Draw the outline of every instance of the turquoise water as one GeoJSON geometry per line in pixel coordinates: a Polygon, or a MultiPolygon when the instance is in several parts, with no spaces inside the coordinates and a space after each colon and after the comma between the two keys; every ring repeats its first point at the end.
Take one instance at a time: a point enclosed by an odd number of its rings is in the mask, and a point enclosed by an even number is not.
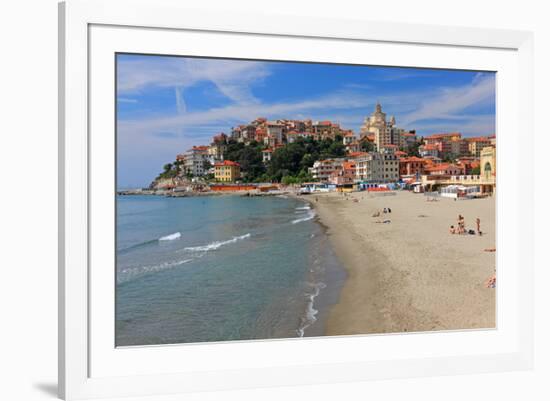
{"type": "Polygon", "coordinates": [[[119,196],[117,200],[117,249],[116,342],[118,346],[299,337],[323,334],[323,321],[329,307],[336,301],[344,275],[321,227],[316,221],[314,212],[306,204],[295,199],[276,197],[249,198],[234,196],[171,198],[152,196],[119,196]]]}

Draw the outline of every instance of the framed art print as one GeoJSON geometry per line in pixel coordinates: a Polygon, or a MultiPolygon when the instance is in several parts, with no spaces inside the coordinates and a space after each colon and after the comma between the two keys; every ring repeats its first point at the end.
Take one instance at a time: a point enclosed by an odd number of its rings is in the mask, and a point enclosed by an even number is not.
{"type": "Polygon", "coordinates": [[[184,9],[177,1],[73,1],[60,4],[60,395],[66,399],[153,394],[525,369],[532,364],[532,216],[531,177],[521,173],[531,168],[532,118],[531,33],[521,32],[318,19],[288,16],[221,15],[184,9]],[[519,135],[525,145],[520,153],[514,145],[519,135]]]}

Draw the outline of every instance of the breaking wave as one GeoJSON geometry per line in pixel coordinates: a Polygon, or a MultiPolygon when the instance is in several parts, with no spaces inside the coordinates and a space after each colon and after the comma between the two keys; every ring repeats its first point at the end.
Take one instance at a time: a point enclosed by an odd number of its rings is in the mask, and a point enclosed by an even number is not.
{"type": "Polygon", "coordinates": [[[159,238],[159,241],[167,241],[179,239],[181,237],[181,233],[180,232],[176,232],[166,236],[159,238]]]}
{"type": "Polygon", "coordinates": [[[156,265],[147,266],[131,267],[123,269],[118,273],[123,276],[118,276],[117,279],[118,282],[122,282],[127,281],[132,278],[138,276],[145,274],[164,270],[169,269],[191,262],[194,259],[190,258],[191,259],[186,259],[169,262],[166,262],[156,265]]]}
{"type": "Polygon", "coordinates": [[[184,250],[191,251],[200,251],[204,252],[208,251],[215,250],[225,245],[226,245],[238,242],[238,241],[246,239],[250,237],[251,235],[252,234],[248,233],[247,234],[240,236],[235,237],[229,240],[223,241],[216,241],[206,245],[202,246],[188,247],[184,248],[184,250]]]}
{"type": "Polygon", "coordinates": [[[306,216],[292,221],[292,224],[295,224],[313,219],[315,216],[315,212],[310,210],[309,210],[306,216]]]}

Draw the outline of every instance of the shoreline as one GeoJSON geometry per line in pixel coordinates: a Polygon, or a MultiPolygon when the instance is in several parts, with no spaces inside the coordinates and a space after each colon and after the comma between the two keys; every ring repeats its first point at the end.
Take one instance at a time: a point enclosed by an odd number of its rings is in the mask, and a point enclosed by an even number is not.
{"type": "Polygon", "coordinates": [[[458,201],[447,199],[428,203],[423,195],[400,192],[390,197],[373,197],[363,191],[345,196],[335,193],[315,195],[317,202],[309,201],[317,213],[319,222],[325,227],[332,246],[347,274],[338,302],[329,309],[324,335],[372,334],[445,330],[495,328],[496,298],[494,289],[485,288],[484,281],[495,272],[495,254],[482,251],[495,246],[494,199],[458,201]],[[467,228],[471,228],[473,219],[479,214],[485,231],[484,236],[452,235],[447,231],[460,211],[467,218],[467,228]],[[392,208],[392,213],[382,217],[392,219],[389,224],[376,224],[372,213],[387,206],[392,208]]]}

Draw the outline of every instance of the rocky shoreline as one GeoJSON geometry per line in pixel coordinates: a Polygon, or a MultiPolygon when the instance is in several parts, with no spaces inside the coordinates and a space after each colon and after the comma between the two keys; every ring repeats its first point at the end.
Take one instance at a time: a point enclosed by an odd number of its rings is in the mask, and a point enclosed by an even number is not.
{"type": "Polygon", "coordinates": [[[213,196],[232,196],[255,197],[277,196],[288,195],[293,195],[295,192],[288,190],[279,190],[266,192],[254,191],[178,191],[160,190],[138,189],[132,189],[130,190],[121,190],[117,191],[117,195],[122,196],[136,196],[140,195],[174,197],[190,197],[213,196]]]}

